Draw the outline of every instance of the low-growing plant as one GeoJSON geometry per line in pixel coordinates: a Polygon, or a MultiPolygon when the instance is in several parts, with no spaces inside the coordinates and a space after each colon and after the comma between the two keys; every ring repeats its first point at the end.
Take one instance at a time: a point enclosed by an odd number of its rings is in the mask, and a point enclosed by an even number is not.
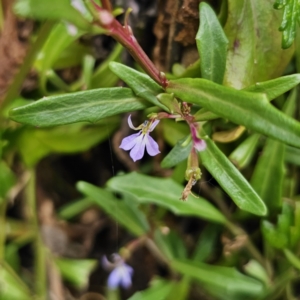
{"type": "Polygon", "coordinates": [[[300,251],[299,167],[300,163],[299,85],[300,81],[297,24],[299,13],[297,1],[219,0],[219,15],[207,2],[199,1],[199,29],[195,38],[199,59],[187,68],[175,65],[172,72],[160,72],[139,44],[129,23],[130,8],[124,15],[123,21],[119,21],[123,11],[118,8],[114,9],[109,0],[16,0],[14,10],[17,15],[39,21],[39,31],[34,35],[29,54],[9,87],[1,106],[0,221],[2,228],[12,228],[0,232],[1,299],[47,299],[50,268],[79,290],[87,288],[90,274],[98,265],[109,273],[107,299],[119,299],[118,286],[124,289],[134,286],[134,267],[127,265],[134,262],[136,251],[145,246],[158,263],[166,268],[168,276],[159,276],[158,272],[147,289],[135,292],[129,299],[295,299],[299,296],[300,251]],[[83,198],[66,204],[56,217],[66,221],[95,206],[130,233],[130,241],[118,246],[111,258],[105,256],[98,262],[95,258],[73,259],[56,255],[43,239],[36,209],[36,165],[51,153],[82,153],[107,139],[118,128],[129,128],[138,132],[122,136],[117,146],[127,161],[130,159],[140,166],[139,172],[117,173],[101,187],[82,180],[75,185],[83,198]],[[75,42],[85,36],[107,35],[117,41],[111,54],[97,67],[96,60],[87,48],[75,42]],[[18,250],[31,243],[34,247],[34,283],[28,284],[28,275],[21,271],[18,250]],[[7,208],[22,189],[26,219],[14,229],[12,223],[15,221],[6,216],[7,208]],[[168,224],[167,217],[203,220],[191,244],[179,224],[168,224]],[[31,99],[20,96],[19,89],[31,67],[38,75],[38,86],[31,99]],[[81,75],[69,84],[60,77],[58,70],[81,64],[81,75]],[[128,51],[137,64],[135,69],[122,63],[122,51],[128,51]],[[144,117],[140,125],[132,117],[134,110],[144,117]],[[22,170],[19,174],[12,171],[18,160],[22,170]],[[164,176],[158,176],[153,158],[164,176]],[[127,87],[116,86],[120,79],[127,87]]]}

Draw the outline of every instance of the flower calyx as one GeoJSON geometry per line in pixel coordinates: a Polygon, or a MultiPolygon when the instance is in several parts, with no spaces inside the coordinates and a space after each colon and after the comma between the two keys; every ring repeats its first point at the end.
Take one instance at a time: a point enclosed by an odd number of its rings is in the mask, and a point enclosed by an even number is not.
{"type": "Polygon", "coordinates": [[[201,177],[202,174],[200,169],[198,165],[199,164],[198,160],[198,156],[196,150],[193,148],[188,158],[188,165],[185,174],[185,178],[188,182],[182,193],[180,200],[186,201],[190,193],[191,195],[192,193],[192,188],[201,177]]]}

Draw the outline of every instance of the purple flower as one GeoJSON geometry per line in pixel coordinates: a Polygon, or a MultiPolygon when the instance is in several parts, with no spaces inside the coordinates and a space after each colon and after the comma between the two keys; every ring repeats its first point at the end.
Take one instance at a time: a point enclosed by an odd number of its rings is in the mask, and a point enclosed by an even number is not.
{"type": "Polygon", "coordinates": [[[134,127],[131,120],[131,114],[128,118],[128,123],[130,128],[136,130],[141,130],[137,133],[129,136],[123,139],[121,144],[119,148],[126,150],[130,150],[130,156],[135,162],[143,157],[145,151],[145,147],[150,156],[154,156],[160,153],[158,145],[155,141],[148,133],[152,132],[159,122],[159,120],[152,121],[146,121],[138,127],[134,127]]]}
{"type": "Polygon", "coordinates": [[[193,142],[193,146],[198,152],[202,151],[206,149],[206,142],[203,140],[199,138],[198,139],[197,133],[197,129],[195,125],[193,123],[191,126],[190,124],[191,133],[193,142]]]}
{"type": "Polygon", "coordinates": [[[111,289],[115,289],[119,286],[121,286],[126,289],[128,289],[132,284],[131,278],[133,274],[133,268],[125,263],[121,256],[117,254],[113,254],[112,257],[113,262],[108,261],[107,257],[103,256],[102,260],[102,264],[105,269],[111,271],[111,272],[108,278],[108,287],[111,289]]]}

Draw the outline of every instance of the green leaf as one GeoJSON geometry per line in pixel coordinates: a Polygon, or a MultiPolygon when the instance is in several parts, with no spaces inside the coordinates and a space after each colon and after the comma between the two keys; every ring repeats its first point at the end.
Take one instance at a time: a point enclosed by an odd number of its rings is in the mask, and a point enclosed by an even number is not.
{"type": "Polygon", "coordinates": [[[256,278],[262,282],[267,286],[270,284],[270,279],[266,271],[266,270],[260,263],[253,259],[251,259],[244,267],[244,269],[246,273],[247,274],[255,278],[256,278]]]}
{"type": "MultiPolygon", "coordinates": [[[[84,45],[74,42],[69,45],[61,51],[59,55],[56,59],[52,66],[53,70],[60,70],[70,68],[76,66],[80,66],[83,60],[86,53],[89,53],[89,48],[85,45],[84,45]]],[[[96,88],[100,88],[100,86],[98,87],[94,87],[96,88]]],[[[111,86],[107,86],[105,87],[109,87],[111,86]]]]}
{"type": "Polygon", "coordinates": [[[292,252],[288,249],[284,249],[284,253],[287,259],[296,269],[300,270],[300,261],[298,257],[292,252]]]}
{"type": "Polygon", "coordinates": [[[154,235],[154,239],[155,243],[162,252],[169,260],[176,259],[185,259],[187,256],[186,248],[184,243],[183,242],[183,241],[176,232],[172,231],[171,231],[167,233],[161,233],[163,232],[159,229],[155,231],[154,235]]]}
{"type": "Polygon", "coordinates": [[[47,70],[54,68],[53,67],[55,63],[66,48],[69,46],[83,34],[83,32],[78,32],[76,35],[72,36],[68,33],[66,25],[62,23],[58,23],[52,30],[47,40],[39,54],[35,63],[35,67],[43,73],[44,77],[47,70]]]}
{"type": "Polygon", "coordinates": [[[229,40],[229,44],[224,84],[233,87],[237,89],[241,89],[257,82],[264,81],[281,76],[287,65],[290,61],[294,51],[293,48],[286,50],[281,50],[281,33],[277,30],[281,17],[281,13],[273,9],[274,0],[253,1],[228,0],[228,16],[224,31],[229,40]]]}
{"type": "Polygon", "coordinates": [[[203,78],[210,80],[217,83],[222,84],[225,71],[226,63],[226,57],[227,53],[228,41],[226,36],[213,9],[205,2],[201,2],[199,6],[200,14],[200,26],[198,32],[196,36],[196,41],[200,57],[201,65],[201,74],[203,78]]]}
{"type": "Polygon", "coordinates": [[[151,282],[150,287],[145,290],[137,292],[132,296],[127,300],[161,300],[166,299],[167,296],[175,285],[177,283],[161,279],[156,279],[152,281],[151,282]]]}
{"type": "Polygon", "coordinates": [[[277,228],[278,232],[285,234],[286,237],[288,237],[289,244],[290,242],[290,229],[294,224],[294,208],[287,202],[283,202],[282,208],[282,212],[279,216],[278,214],[277,228]]]}
{"type": "Polygon", "coordinates": [[[195,121],[200,122],[211,120],[218,119],[219,117],[219,116],[211,112],[205,108],[201,108],[201,109],[197,111],[194,115],[195,121]]]}
{"type": "Polygon", "coordinates": [[[300,202],[298,201],[294,202],[294,204],[295,208],[294,209],[294,222],[293,226],[290,227],[290,239],[291,247],[295,247],[298,243],[300,239],[300,229],[299,231],[300,225],[300,202]]]}
{"type": "MultiPolygon", "coordinates": [[[[297,213],[300,213],[295,210],[295,215],[294,210],[292,206],[287,202],[283,202],[282,207],[282,212],[278,216],[277,226],[275,226],[271,223],[266,220],[262,222],[262,232],[265,239],[271,245],[275,248],[282,249],[289,247],[296,242],[295,238],[299,237],[299,233],[295,232],[295,228],[298,224],[298,218],[297,213]]],[[[297,210],[297,205],[295,205],[295,206],[297,210]]]]}
{"type": "Polygon", "coordinates": [[[85,211],[95,204],[94,203],[94,202],[88,198],[84,198],[67,204],[60,209],[58,213],[58,216],[63,219],[68,220],[69,220],[75,217],[81,213],[85,211]]]}
{"type": "Polygon", "coordinates": [[[58,20],[62,19],[72,23],[78,27],[82,29],[87,31],[91,29],[91,25],[82,15],[79,11],[72,6],[70,0],[54,0],[50,1],[46,0],[18,0],[15,4],[14,9],[17,14],[27,18],[31,18],[41,20],[45,20],[49,19],[58,20]]]}
{"type": "Polygon", "coordinates": [[[61,274],[64,279],[72,284],[79,289],[82,289],[87,287],[89,280],[90,273],[96,268],[97,264],[97,260],[87,259],[74,259],[60,258],[56,258],[55,261],[56,264],[59,269],[61,274]]]}
{"type": "Polygon", "coordinates": [[[209,225],[205,227],[203,231],[201,233],[193,254],[193,259],[194,261],[203,262],[208,259],[214,254],[214,250],[218,248],[216,245],[219,240],[220,236],[220,226],[216,224],[209,224],[209,225]]]}
{"type": "Polygon", "coordinates": [[[186,136],[185,138],[179,140],[173,148],[163,160],[161,164],[162,168],[170,168],[177,165],[177,164],[186,159],[189,155],[191,151],[192,147],[192,141],[191,141],[186,145],[183,143],[187,140],[186,136]]]}
{"type": "Polygon", "coordinates": [[[173,74],[172,75],[167,73],[166,75],[168,79],[183,78],[197,78],[201,77],[200,66],[200,59],[197,60],[186,68],[186,69],[181,65],[180,64],[178,68],[178,64],[176,63],[172,66],[172,70],[173,74]],[[180,69],[179,72],[175,72],[179,70],[177,69],[180,69]]]}
{"type": "Polygon", "coordinates": [[[259,134],[252,134],[241,143],[239,145],[230,155],[229,158],[234,164],[238,169],[242,169],[248,166],[252,159],[257,149],[257,147],[259,142],[260,136],[259,134]]]}
{"type": "Polygon", "coordinates": [[[115,86],[118,80],[119,80],[117,75],[112,72],[109,68],[109,63],[113,61],[120,62],[121,60],[121,53],[123,52],[123,48],[121,44],[117,44],[114,49],[104,62],[103,62],[98,66],[93,75],[91,82],[91,87],[94,88],[98,88],[111,87],[115,86]]]}
{"type": "Polygon", "coordinates": [[[175,284],[170,292],[167,297],[162,300],[175,300],[173,299],[180,300],[185,300],[189,298],[190,284],[191,279],[187,276],[184,276],[180,281],[175,284]]]}
{"type": "Polygon", "coordinates": [[[202,163],[205,167],[211,174],[232,199],[236,204],[239,208],[257,215],[266,215],[267,211],[266,207],[264,203],[251,186],[248,182],[243,176],[216,145],[210,138],[206,138],[207,147],[204,151],[198,152],[202,163]]]}
{"type": "Polygon", "coordinates": [[[203,198],[194,198],[190,196],[186,202],[179,200],[181,194],[183,190],[183,187],[175,182],[171,179],[153,177],[131,172],[130,174],[114,177],[107,182],[108,186],[112,189],[121,193],[127,193],[133,196],[141,203],[153,203],[168,209],[177,215],[195,216],[219,223],[226,223],[227,221],[225,217],[211,204],[203,198]]]}
{"type": "Polygon", "coordinates": [[[14,174],[4,161],[1,161],[0,159],[0,205],[1,203],[1,198],[5,198],[7,193],[13,186],[16,182],[16,178],[14,174]]]}
{"type": "Polygon", "coordinates": [[[285,171],[284,165],[285,149],[285,145],[277,141],[271,139],[267,139],[263,152],[258,161],[255,167],[251,180],[251,184],[255,190],[263,200],[271,212],[281,207],[282,201],[282,189],[285,171]]]}
{"type": "Polygon", "coordinates": [[[8,300],[17,299],[28,300],[32,299],[32,296],[28,288],[24,283],[18,276],[14,271],[6,262],[2,262],[0,271],[1,285],[1,300],[8,300]]]}
{"type": "Polygon", "coordinates": [[[165,141],[172,146],[174,146],[177,144],[178,140],[184,139],[189,133],[190,135],[190,130],[185,122],[174,122],[174,120],[167,119],[163,119],[161,122],[163,126],[163,136],[165,141]]]}
{"type": "Polygon", "coordinates": [[[117,221],[135,235],[139,236],[145,234],[149,230],[149,226],[144,215],[136,208],[136,204],[134,200],[129,204],[125,201],[121,201],[115,198],[113,194],[103,189],[97,187],[85,182],[81,181],[77,183],[77,189],[91,199],[94,203],[102,208],[109,215],[117,221]]]}
{"type": "Polygon", "coordinates": [[[174,94],[179,98],[184,101],[202,106],[206,108],[210,111],[237,124],[241,125],[293,146],[300,147],[300,123],[281,112],[269,103],[265,95],[241,91],[237,91],[233,89],[219,85],[204,79],[179,79],[170,81],[166,91],[174,94]]]}
{"type": "Polygon", "coordinates": [[[41,159],[51,153],[76,153],[85,151],[89,149],[93,146],[108,138],[110,133],[114,130],[118,124],[118,118],[110,118],[112,119],[103,120],[103,124],[88,126],[84,124],[71,124],[59,127],[42,129],[38,128],[23,128],[19,134],[15,144],[25,163],[29,166],[36,164],[41,159]]]}
{"type": "MultiPolygon", "coordinates": [[[[261,93],[265,94],[268,100],[271,101],[288,91],[300,83],[300,74],[295,74],[281,77],[271,80],[262,82],[258,82],[250,86],[243,89],[245,91],[257,93],[261,93]]],[[[195,121],[204,121],[211,120],[219,118],[219,116],[211,112],[207,108],[202,108],[194,115],[195,121]]]]}
{"type": "Polygon", "coordinates": [[[288,246],[288,238],[285,233],[281,232],[279,232],[273,224],[266,220],[264,220],[261,225],[261,228],[264,239],[272,246],[275,248],[282,249],[283,249],[288,246]]]}
{"type": "MultiPolygon", "coordinates": [[[[262,198],[265,202],[267,206],[270,210],[276,210],[281,206],[282,202],[282,189],[284,180],[285,172],[285,145],[276,141],[268,139],[264,148],[263,153],[260,157],[257,163],[253,174],[251,179],[251,183],[254,188],[262,198]]],[[[297,92],[294,88],[289,95],[284,105],[283,110],[288,116],[293,116],[295,112],[297,103],[297,92]]]]}
{"type": "Polygon", "coordinates": [[[274,99],[295,87],[296,86],[300,83],[300,74],[291,74],[293,75],[284,76],[271,80],[262,82],[258,82],[253,85],[250,86],[243,89],[245,91],[259,93],[264,93],[267,97],[269,101],[273,100],[274,99]]]}
{"type": "Polygon", "coordinates": [[[114,74],[115,74],[129,86],[134,92],[137,96],[142,98],[159,107],[167,111],[170,111],[167,107],[157,100],[156,96],[164,92],[161,86],[160,86],[146,74],[139,72],[135,70],[120,63],[114,62],[110,62],[109,67],[114,74]]]}
{"type": "Polygon", "coordinates": [[[286,148],[285,155],[285,162],[287,162],[293,164],[297,166],[300,166],[300,149],[298,148],[296,148],[288,146],[286,148]]]}
{"type": "Polygon", "coordinates": [[[277,9],[283,9],[284,10],[282,22],[280,27],[279,30],[282,31],[282,48],[285,49],[289,48],[293,43],[294,40],[296,36],[296,32],[297,20],[299,21],[300,10],[299,9],[299,3],[297,0],[281,1],[277,0],[274,4],[274,8],[277,9]]]}
{"type": "Polygon", "coordinates": [[[198,262],[186,260],[182,261],[176,260],[171,263],[172,267],[179,272],[200,281],[205,286],[212,288],[221,289],[225,295],[230,295],[235,296],[239,295],[241,300],[245,296],[252,296],[251,300],[263,292],[264,288],[262,283],[250,277],[244,275],[237,271],[235,268],[219,266],[210,265],[198,262]]]}
{"type": "Polygon", "coordinates": [[[33,103],[14,109],[10,111],[10,116],[14,121],[39,127],[43,127],[54,126],[78,122],[96,122],[101,119],[110,116],[125,112],[144,109],[148,106],[144,101],[134,95],[129,88],[105,88],[92,90],[47,97],[33,103]]]}
{"type": "Polygon", "coordinates": [[[7,243],[5,247],[5,260],[16,273],[20,272],[21,268],[21,259],[19,254],[20,248],[20,247],[17,243],[11,242],[12,243],[7,243]]]}

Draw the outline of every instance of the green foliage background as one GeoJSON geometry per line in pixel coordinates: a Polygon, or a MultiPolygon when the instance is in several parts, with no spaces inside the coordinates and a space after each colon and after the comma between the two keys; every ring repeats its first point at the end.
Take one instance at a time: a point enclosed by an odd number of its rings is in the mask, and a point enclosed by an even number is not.
{"type": "MultiPolygon", "coordinates": [[[[90,1],[85,1],[86,13],[81,13],[73,7],[69,1],[17,0],[15,4],[15,14],[39,21],[39,30],[32,38],[32,46],[21,69],[10,86],[1,108],[0,155],[0,240],[0,294],[2,300],[23,299],[47,299],[49,288],[48,268],[55,270],[64,280],[82,292],[87,290],[91,272],[101,267],[95,257],[73,259],[56,255],[45,244],[42,238],[36,200],[36,169],[42,159],[51,155],[82,153],[107,140],[122,124],[122,114],[137,111],[145,118],[150,113],[172,113],[173,97],[193,105],[193,116],[201,125],[200,135],[208,147],[198,154],[201,171],[215,182],[207,198],[201,194],[201,182],[185,202],[179,200],[185,184],[185,171],[191,148],[189,127],[184,123],[166,119],[160,122],[158,135],[171,150],[162,152],[160,169],[170,170],[168,178],[156,176],[154,161],[142,160],[139,172],[120,172],[100,187],[81,180],[75,186],[81,198],[70,201],[55,214],[57,219],[70,222],[92,207],[102,212],[130,234],[131,243],[119,245],[118,251],[126,258],[135,259],[135,247],[146,247],[157,262],[164,265],[168,271],[168,276],[162,277],[158,272],[147,289],[138,292],[134,287],[127,299],[195,299],[266,299],[297,299],[299,279],[300,224],[299,183],[300,149],[299,96],[298,85],[300,81],[299,67],[300,55],[296,24],[299,12],[297,0],[279,1],[267,0],[222,0],[214,9],[204,1],[199,4],[200,25],[196,38],[199,60],[191,67],[167,74],[168,86],[163,88],[146,74],[123,64],[121,55],[124,50],[118,43],[108,57],[98,65],[89,48],[77,42],[83,36],[105,34],[105,30],[91,21],[97,18],[90,1]],[[175,219],[201,219],[201,225],[191,245],[179,224],[166,222],[169,214],[175,219]],[[29,99],[17,92],[31,67],[38,73],[39,83],[35,96],[29,99]],[[12,200],[21,192],[24,209],[24,218],[16,220],[7,215],[8,208],[14,205],[12,200]],[[31,245],[33,250],[33,269],[25,270],[20,261],[19,251],[26,245],[31,245]],[[70,84],[63,81],[58,70],[80,65],[80,78],[70,84]],[[69,34],[66,24],[73,23],[77,27],[75,35],[69,34]],[[127,84],[127,88],[115,87],[120,79],[127,84]],[[190,76],[196,65],[201,76],[190,76]],[[171,98],[165,98],[164,93],[172,94],[171,98]]],[[[121,299],[119,292],[102,289],[108,299],[121,299]]]]}

